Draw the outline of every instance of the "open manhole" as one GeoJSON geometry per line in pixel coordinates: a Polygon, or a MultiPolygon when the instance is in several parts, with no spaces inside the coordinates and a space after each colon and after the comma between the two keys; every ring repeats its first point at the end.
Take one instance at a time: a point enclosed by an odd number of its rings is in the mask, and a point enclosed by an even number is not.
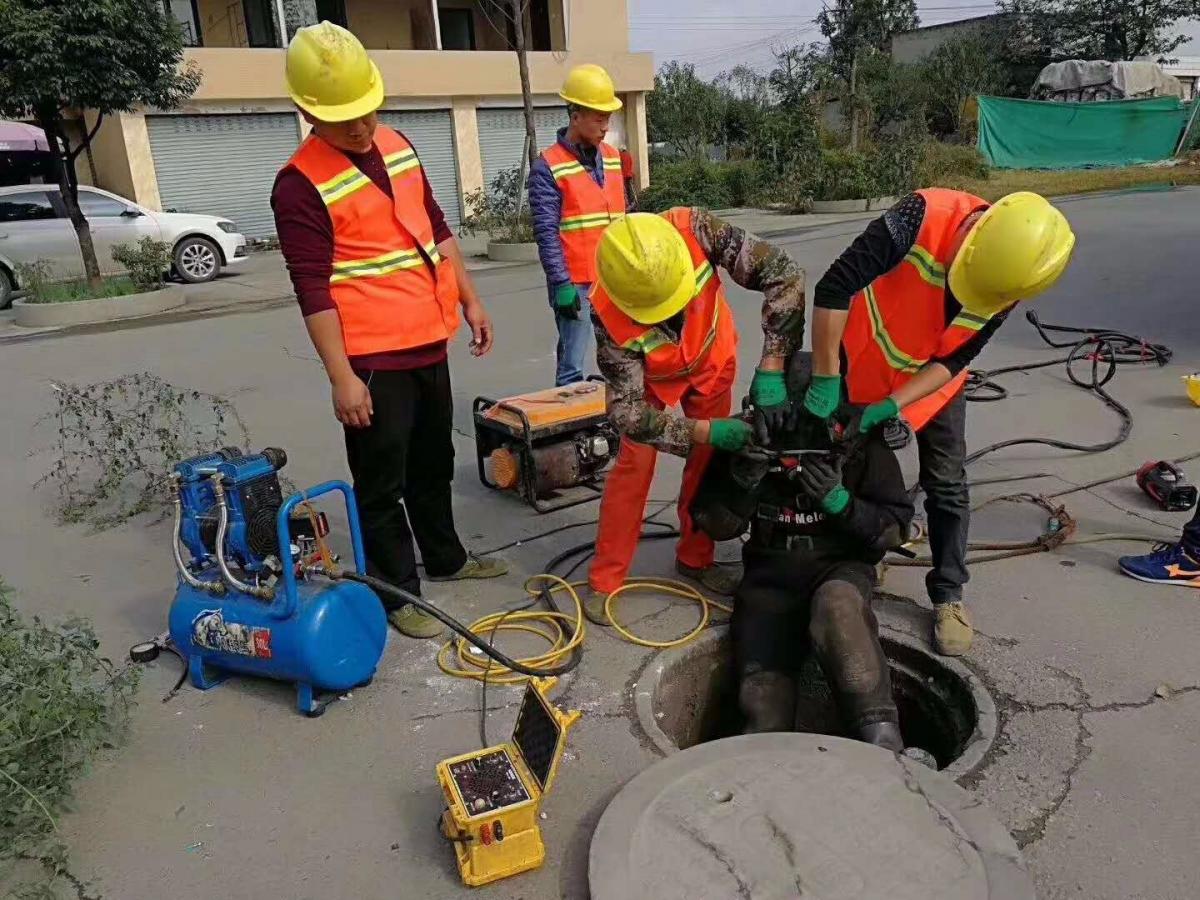
{"type": "MultiPolygon", "coordinates": [[[[934,756],[940,769],[953,778],[963,777],[977,767],[996,738],[997,722],[994,703],[975,675],[959,662],[934,655],[909,636],[884,628],[880,638],[891,669],[893,688],[906,745],[922,747],[934,756]]],[[[661,751],[670,754],[704,742],[740,733],[728,627],[711,629],[691,644],[662,652],[648,668],[636,687],[636,707],[642,728],[661,751]]],[[[828,686],[815,660],[809,659],[801,673],[796,731],[843,736],[842,726],[828,686]]]]}

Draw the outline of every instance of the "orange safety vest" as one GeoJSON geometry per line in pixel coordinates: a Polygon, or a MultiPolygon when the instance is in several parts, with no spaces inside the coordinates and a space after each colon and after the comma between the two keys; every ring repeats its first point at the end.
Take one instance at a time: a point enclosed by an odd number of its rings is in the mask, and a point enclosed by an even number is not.
{"type": "MultiPolygon", "coordinates": [[[[846,387],[851,403],[866,404],[882,401],[933,358],[946,356],[969,341],[989,320],[963,310],[949,324],[945,320],[945,295],[952,245],[959,226],[971,213],[989,206],[984,200],[964,192],[937,188],[917,191],[925,200],[925,213],[916,241],[900,264],[875,280],[853,298],[842,343],[847,361],[846,387]]],[[[965,369],[940,390],[903,408],[902,417],[918,431],[954,398],[965,382],[969,374],[965,369]]]]}
{"type": "Polygon", "coordinates": [[[661,214],[682,234],[690,252],[696,276],[696,291],[686,307],[682,332],[678,343],[660,327],[637,322],[620,310],[598,283],[589,297],[594,310],[608,333],[622,348],[643,354],[646,388],[667,406],[676,405],[688,390],[704,395],[714,394],[728,387],[728,380],[720,376],[736,359],[737,333],[719,276],[693,233],[690,208],[675,208],[661,214]]]}
{"type": "Polygon", "coordinates": [[[554,145],[541,152],[562,195],[562,204],[559,231],[567,269],[574,284],[589,284],[596,280],[595,255],[603,230],[612,221],[624,215],[626,210],[621,158],[617,150],[603,141],[597,149],[604,180],[602,187],[571,151],[556,141],[554,145]]]}
{"type": "Polygon", "coordinates": [[[412,348],[449,339],[457,331],[459,290],[451,260],[441,257],[434,242],[432,224],[425,206],[425,181],[419,158],[403,136],[381,124],[374,138],[391,178],[392,200],[343,154],[315,135],[309,135],[287,164],[304,174],[318,191],[331,217],[334,239],[333,270],[330,280],[331,294],[339,314],[348,357],[412,348]]]}

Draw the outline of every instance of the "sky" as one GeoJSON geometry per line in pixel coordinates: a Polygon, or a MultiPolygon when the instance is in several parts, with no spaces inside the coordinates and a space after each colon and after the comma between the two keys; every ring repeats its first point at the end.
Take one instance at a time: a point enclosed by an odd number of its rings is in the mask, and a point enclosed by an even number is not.
{"type": "MultiPolygon", "coordinates": [[[[708,77],[741,64],[765,71],[770,67],[773,47],[821,40],[821,35],[812,20],[821,8],[821,0],[628,0],[632,50],[654,52],[656,68],[673,59],[694,64],[699,74],[708,77]]],[[[994,11],[994,3],[987,0],[916,0],[922,26],[984,15],[994,11]]],[[[1176,52],[1181,55],[1200,55],[1200,41],[1193,41],[1176,52]]],[[[1185,23],[1182,32],[1200,39],[1200,22],[1185,23]]]]}

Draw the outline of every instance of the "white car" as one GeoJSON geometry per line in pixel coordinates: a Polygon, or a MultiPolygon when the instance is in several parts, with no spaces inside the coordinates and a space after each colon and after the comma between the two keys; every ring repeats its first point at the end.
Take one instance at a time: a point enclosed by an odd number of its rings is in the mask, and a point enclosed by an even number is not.
{"type": "MultiPolygon", "coordinates": [[[[246,239],[230,220],[208,215],[156,212],[96,187],[80,186],[78,190],[79,205],[88,221],[102,275],[118,274],[123,270],[111,257],[112,248],[120,244],[136,244],[144,235],[165,242],[172,248],[174,273],[185,282],[198,283],[213,280],[225,267],[238,265],[246,260],[246,239]]],[[[14,291],[21,289],[16,274],[18,265],[44,260],[50,264],[53,279],[66,279],[83,277],[82,257],[75,231],[66,214],[57,185],[33,184],[0,188],[0,310],[9,305],[14,291]]]]}

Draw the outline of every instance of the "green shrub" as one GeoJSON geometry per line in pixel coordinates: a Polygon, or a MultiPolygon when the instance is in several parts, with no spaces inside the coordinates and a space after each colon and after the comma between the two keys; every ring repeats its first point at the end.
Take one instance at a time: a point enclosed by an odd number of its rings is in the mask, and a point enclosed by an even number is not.
{"type": "Polygon", "coordinates": [[[651,166],[650,185],[639,194],[639,208],[644,211],[659,212],[677,206],[695,206],[710,209],[726,208],[733,205],[733,200],[719,164],[693,159],[656,162],[651,166]]]}
{"type": "Polygon", "coordinates": [[[111,254],[114,261],[128,270],[130,280],[141,291],[153,291],[162,287],[164,274],[169,270],[172,260],[171,248],[164,242],[156,240],[148,236],[143,236],[136,245],[122,244],[113,247],[111,254]]]}
{"type": "Polygon", "coordinates": [[[771,185],[772,179],[766,166],[756,160],[739,160],[717,165],[717,171],[729,199],[728,206],[753,206],[771,201],[771,185]]]}
{"type": "Polygon", "coordinates": [[[0,742],[0,887],[12,878],[14,865],[22,858],[42,863],[46,878],[37,884],[9,885],[12,897],[55,897],[67,870],[67,851],[57,834],[57,818],[70,808],[73,786],[99,752],[115,745],[123,734],[128,710],[136,688],[137,672],[128,665],[116,665],[97,654],[98,642],[89,623],[77,618],[51,627],[35,617],[26,619],[11,605],[4,584],[0,580],[0,733],[5,739],[0,742]]]}
{"type": "Polygon", "coordinates": [[[486,234],[492,240],[499,243],[529,243],[535,240],[529,207],[525,200],[519,166],[499,171],[487,189],[479,189],[468,194],[465,199],[469,213],[460,224],[460,233],[467,235],[486,234]]]}
{"type": "Polygon", "coordinates": [[[915,175],[915,179],[917,187],[942,186],[955,178],[988,179],[990,168],[974,146],[950,144],[931,140],[923,144],[915,175]]]}
{"type": "Polygon", "coordinates": [[[127,276],[110,277],[103,280],[99,290],[93,290],[85,280],[56,281],[52,279],[50,264],[45,259],[30,263],[18,264],[15,268],[17,281],[24,293],[25,301],[31,303],[55,303],[125,296],[142,290],[127,276]]]}
{"type": "Polygon", "coordinates": [[[864,152],[837,149],[822,151],[813,186],[813,198],[822,201],[832,201],[864,198],[876,196],[872,159],[864,152]]]}

